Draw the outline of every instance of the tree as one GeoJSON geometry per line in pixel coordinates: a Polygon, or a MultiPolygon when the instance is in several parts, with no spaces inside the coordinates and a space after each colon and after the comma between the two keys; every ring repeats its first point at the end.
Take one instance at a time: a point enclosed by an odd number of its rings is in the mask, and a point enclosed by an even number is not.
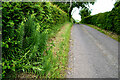
{"type": "Polygon", "coordinates": [[[70,9],[69,12],[69,16],[71,19],[71,13],[74,7],[78,7],[77,8],[81,7],[83,9],[84,8],[90,10],[85,6],[88,5],[90,4],[88,3],[93,4],[95,3],[93,2],[72,2],[72,6],[68,8],[70,9]]]}
{"type": "Polygon", "coordinates": [[[79,14],[81,15],[81,19],[82,19],[90,15],[91,13],[91,11],[87,8],[83,8],[80,12],[79,14]]]}
{"type": "Polygon", "coordinates": [[[88,8],[85,6],[90,4],[88,3],[93,4],[95,3],[93,2],[74,2],[71,0],[69,1],[71,2],[53,2],[53,4],[57,5],[59,7],[67,13],[68,13],[68,15],[71,19],[71,13],[74,7],[80,8],[78,7],[84,8],[88,8]]]}

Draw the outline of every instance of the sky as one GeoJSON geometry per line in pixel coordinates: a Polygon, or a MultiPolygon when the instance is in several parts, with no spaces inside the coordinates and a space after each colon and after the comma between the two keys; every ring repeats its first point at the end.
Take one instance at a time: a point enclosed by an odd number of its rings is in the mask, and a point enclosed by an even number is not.
{"type": "Polygon", "coordinates": [[[75,9],[74,7],[71,13],[72,17],[76,20],[80,20],[79,21],[81,20],[81,16],[79,14],[79,10],[76,6],[75,9]]]}
{"type": "MultiPolygon", "coordinates": [[[[95,5],[91,5],[90,3],[90,8],[92,11],[91,15],[95,15],[96,14],[105,12],[110,11],[111,11],[114,6],[115,0],[95,0],[97,1],[93,4],[95,5]]],[[[78,9],[76,6],[74,9],[73,7],[72,13],[71,13],[73,18],[76,20],[79,20],[80,22],[81,18],[79,14],[79,11],[81,8],[78,9]]]]}

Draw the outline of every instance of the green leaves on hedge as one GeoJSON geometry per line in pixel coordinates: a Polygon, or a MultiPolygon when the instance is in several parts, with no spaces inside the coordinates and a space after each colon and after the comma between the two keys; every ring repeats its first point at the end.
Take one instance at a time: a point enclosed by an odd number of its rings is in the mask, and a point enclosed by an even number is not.
{"type": "Polygon", "coordinates": [[[53,3],[47,2],[3,2],[2,5],[2,55],[3,59],[2,61],[3,71],[2,76],[3,74],[3,78],[8,75],[8,72],[22,71],[33,72],[31,71],[37,72],[37,70],[40,76],[40,71],[42,71],[44,64],[40,63],[43,58],[42,59],[43,52],[44,52],[46,48],[46,44],[48,37],[48,35],[52,32],[56,32],[60,27],[56,25],[62,24],[68,20],[67,14],[59,8],[54,5],[51,4],[53,3]]]}
{"type": "Polygon", "coordinates": [[[120,34],[120,1],[118,2],[117,3],[116,1],[115,6],[112,10],[112,11],[107,12],[103,13],[101,13],[91,16],[89,16],[83,19],[82,20],[81,22],[83,23],[92,24],[97,26],[103,29],[104,29],[115,32],[115,33],[120,34]]]}

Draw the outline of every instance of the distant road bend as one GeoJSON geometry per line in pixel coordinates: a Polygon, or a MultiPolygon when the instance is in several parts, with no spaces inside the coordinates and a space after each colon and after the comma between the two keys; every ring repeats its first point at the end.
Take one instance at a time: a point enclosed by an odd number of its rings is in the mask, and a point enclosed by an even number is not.
{"type": "Polygon", "coordinates": [[[70,45],[71,43],[69,54],[69,60],[68,67],[71,69],[67,71],[67,78],[118,78],[118,42],[109,37],[102,33],[88,26],[81,24],[74,24],[71,30],[71,36],[70,45]]]}

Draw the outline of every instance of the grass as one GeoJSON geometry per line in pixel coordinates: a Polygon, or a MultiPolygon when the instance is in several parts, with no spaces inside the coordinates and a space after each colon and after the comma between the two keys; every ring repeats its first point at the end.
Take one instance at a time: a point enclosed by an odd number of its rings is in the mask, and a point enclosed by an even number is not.
{"type": "MultiPolygon", "coordinates": [[[[44,50],[43,54],[42,52],[41,54],[39,62],[34,62],[34,65],[36,66],[31,66],[31,67],[32,68],[28,68],[30,65],[25,68],[31,71],[27,72],[29,71],[21,72],[17,73],[16,77],[21,79],[24,78],[35,78],[39,79],[44,78],[64,78],[66,74],[66,72],[65,72],[67,68],[68,56],[69,48],[69,44],[70,34],[72,23],[68,22],[66,22],[60,25],[57,26],[60,28],[56,28],[56,31],[55,32],[53,31],[48,35],[49,37],[48,41],[45,43],[47,44],[45,49],[44,50]],[[33,68],[32,69],[34,69],[34,71],[32,70],[32,71],[29,69],[33,68]]],[[[44,36],[43,34],[42,39],[44,36]]]]}
{"type": "Polygon", "coordinates": [[[89,24],[84,24],[91,27],[105,34],[115,40],[119,42],[120,42],[120,35],[116,35],[118,34],[111,32],[113,31],[108,31],[100,28],[96,26],[89,24]]]}
{"type": "Polygon", "coordinates": [[[52,69],[51,70],[48,74],[49,78],[64,78],[66,74],[65,70],[67,69],[68,55],[69,50],[69,46],[70,32],[72,24],[70,23],[68,23],[64,25],[57,34],[50,39],[49,40],[48,44],[48,48],[52,46],[52,48],[50,50],[53,55],[53,63],[51,64],[54,64],[52,69]],[[52,73],[54,74],[51,74],[52,73]]]}

